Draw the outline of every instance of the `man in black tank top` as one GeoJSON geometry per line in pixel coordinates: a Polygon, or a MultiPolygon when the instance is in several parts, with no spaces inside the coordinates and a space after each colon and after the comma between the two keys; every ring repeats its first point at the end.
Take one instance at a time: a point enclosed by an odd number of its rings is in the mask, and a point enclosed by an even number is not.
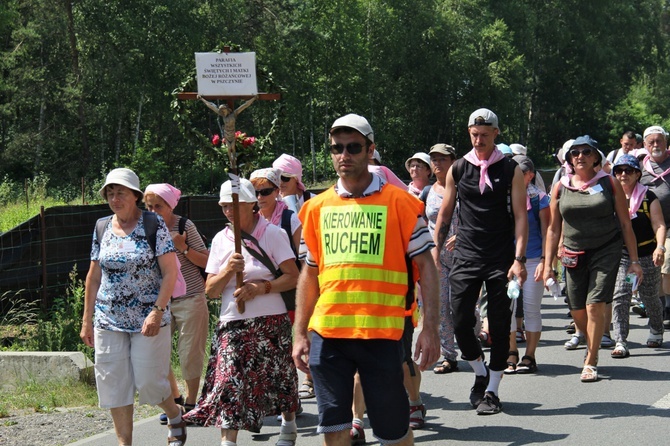
{"type": "Polygon", "coordinates": [[[498,389],[508,357],[511,314],[511,303],[506,292],[507,282],[515,277],[521,285],[526,278],[525,255],[528,233],[525,184],[521,170],[513,159],[505,158],[495,145],[495,139],[499,132],[497,115],[487,109],[478,109],[470,115],[468,130],[473,147],[472,151],[452,166],[447,175],[444,198],[437,220],[435,234],[435,261],[439,261],[439,253],[445,243],[456,201],[460,203],[459,224],[454,251],[454,261],[450,278],[452,289],[452,307],[456,338],[464,360],[468,361],[475,372],[475,383],[471,391],[470,402],[480,415],[499,413],[502,407],[498,395],[498,389]],[[481,287],[485,282],[487,289],[489,331],[492,340],[490,370],[484,361],[481,346],[474,332],[476,320],[475,310],[481,287]]]}

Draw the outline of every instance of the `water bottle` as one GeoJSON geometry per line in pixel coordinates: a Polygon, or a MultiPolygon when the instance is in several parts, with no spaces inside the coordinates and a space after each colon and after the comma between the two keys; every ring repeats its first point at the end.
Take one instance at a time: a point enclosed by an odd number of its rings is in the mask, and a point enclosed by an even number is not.
{"type": "Polygon", "coordinates": [[[561,294],[561,289],[560,284],[556,282],[553,278],[549,278],[546,282],[546,285],[551,295],[554,299],[555,301],[561,294]]]}
{"type": "Polygon", "coordinates": [[[626,283],[630,283],[632,287],[632,290],[635,291],[637,290],[637,275],[633,273],[630,273],[626,275],[625,280],[626,283]]]}
{"type": "Polygon", "coordinates": [[[514,278],[508,283],[507,290],[507,294],[510,299],[516,299],[519,297],[520,291],[520,285],[516,278],[514,278]]]}

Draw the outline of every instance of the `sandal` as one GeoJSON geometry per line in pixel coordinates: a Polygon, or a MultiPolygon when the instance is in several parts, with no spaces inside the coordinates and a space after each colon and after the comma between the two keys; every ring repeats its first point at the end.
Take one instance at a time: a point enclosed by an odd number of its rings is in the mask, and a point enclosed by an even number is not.
{"type": "Polygon", "coordinates": [[[451,360],[445,358],[442,362],[436,365],[433,370],[435,374],[445,374],[454,372],[459,370],[458,368],[457,361],[451,360]]]}
{"type": "Polygon", "coordinates": [[[516,342],[518,343],[522,343],[526,342],[525,333],[523,329],[521,328],[517,328],[516,335],[516,342]]]}
{"type": "Polygon", "coordinates": [[[168,424],[168,429],[181,429],[182,434],[174,436],[168,436],[167,441],[169,446],[182,446],[186,443],[187,435],[186,429],[187,425],[186,421],[182,420],[181,422],[174,425],[168,424]]]}
{"type": "Polygon", "coordinates": [[[299,399],[307,399],[314,398],[315,396],[313,382],[309,379],[305,379],[301,385],[298,391],[299,399]]]}
{"type": "Polygon", "coordinates": [[[596,382],[598,379],[598,374],[597,367],[595,366],[588,365],[584,365],[580,378],[582,382],[596,382]]]}
{"type": "Polygon", "coordinates": [[[296,444],[297,436],[297,432],[292,432],[294,433],[280,433],[276,444],[278,446],[292,446],[296,444]]]}
{"type": "Polygon", "coordinates": [[[508,360],[507,363],[507,367],[504,371],[504,374],[513,374],[517,373],[517,363],[519,359],[519,355],[518,351],[509,351],[508,357],[516,357],[516,361],[512,361],[508,360]]]}
{"type": "Polygon", "coordinates": [[[660,348],[662,345],[663,339],[663,335],[662,333],[658,334],[650,333],[650,334],[647,340],[646,344],[648,348],[660,348]]]}
{"type": "Polygon", "coordinates": [[[536,373],[538,369],[535,358],[527,355],[524,355],[521,360],[521,361],[517,366],[517,374],[529,374],[536,373]]]}
{"type": "Polygon", "coordinates": [[[615,347],[613,351],[611,353],[611,357],[614,358],[627,358],[630,354],[628,349],[626,343],[622,342],[617,342],[615,347]]]}

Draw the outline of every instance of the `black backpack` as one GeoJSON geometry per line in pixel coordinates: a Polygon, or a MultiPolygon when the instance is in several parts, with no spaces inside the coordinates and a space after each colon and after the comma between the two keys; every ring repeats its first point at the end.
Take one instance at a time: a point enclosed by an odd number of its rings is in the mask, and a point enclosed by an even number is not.
{"type": "Polygon", "coordinates": [[[294,212],[289,209],[285,209],[282,211],[281,224],[281,228],[287,233],[289,240],[291,248],[296,258],[296,264],[300,272],[303,263],[298,260],[298,253],[297,249],[294,245],[294,242],[291,231],[291,217],[294,212]]]}

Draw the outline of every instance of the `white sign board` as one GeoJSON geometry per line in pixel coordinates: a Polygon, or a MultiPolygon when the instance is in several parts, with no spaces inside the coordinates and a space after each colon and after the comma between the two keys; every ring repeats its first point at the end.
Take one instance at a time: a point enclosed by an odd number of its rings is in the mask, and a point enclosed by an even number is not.
{"type": "Polygon", "coordinates": [[[257,95],[255,52],[246,53],[195,53],[196,62],[198,94],[205,96],[242,96],[257,95]]]}

